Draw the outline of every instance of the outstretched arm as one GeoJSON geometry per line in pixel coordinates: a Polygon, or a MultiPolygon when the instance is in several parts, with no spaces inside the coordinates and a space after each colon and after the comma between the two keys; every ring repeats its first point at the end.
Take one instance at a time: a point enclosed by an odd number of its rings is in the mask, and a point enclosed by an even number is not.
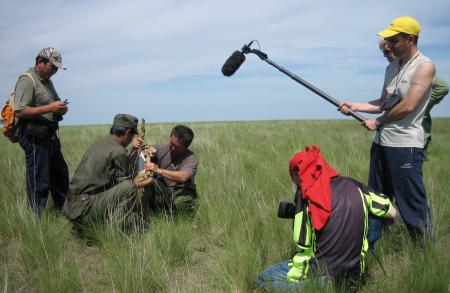
{"type": "Polygon", "coordinates": [[[383,87],[381,97],[378,99],[368,102],[361,103],[349,102],[348,101],[344,102],[343,102],[339,105],[338,110],[339,111],[345,115],[348,115],[349,111],[350,110],[356,112],[363,112],[367,113],[376,114],[381,113],[380,106],[385,100],[386,96],[386,91],[385,87],[383,87]]]}

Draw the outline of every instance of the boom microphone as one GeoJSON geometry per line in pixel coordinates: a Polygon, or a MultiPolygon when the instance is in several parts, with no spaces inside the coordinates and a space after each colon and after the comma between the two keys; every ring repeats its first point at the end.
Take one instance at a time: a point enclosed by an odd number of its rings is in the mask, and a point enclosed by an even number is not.
{"type": "Polygon", "coordinates": [[[221,70],[223,74],[224,75],[229,77],[230,76],[234,74],[245,60],[245,56],[241,51],[237,50],[226,60],[221,70]]]}
{"type": "MultiPolygon", "coordinates": [[[[248,45],[244,45],[241,50],[242,51],[237,50],[227,59],[222,68],[222,73],[226,76],[230,76],[234,74],[245,60],[245,54],[253,53],[259,57],[259,58],[280,71],[290,77],[295,81],[299,83],[329,102],[337,107],[342,103],[335,99],[301,78],[279,65],[269,59],[267,54],[263,52],[258,49],[251,48],[253,41],[251,41],[248,45]]],[[[362,122],[367,119],[363,116],[353,111],[349,110],[349,115],[350,115],[359,121],[362,122]]]]}

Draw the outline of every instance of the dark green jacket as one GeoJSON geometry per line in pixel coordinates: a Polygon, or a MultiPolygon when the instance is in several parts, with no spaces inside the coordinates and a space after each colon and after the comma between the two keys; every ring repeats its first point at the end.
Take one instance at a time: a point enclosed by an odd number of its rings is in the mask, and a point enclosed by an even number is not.
{"type": "Polygon", "coordinates": [[[108,136],[96,142],[88,149],[74,174],[69,186],[69,194],[93,194],[101,192],[114,186],[123,180],[132,179],[132,175],[130,171],[130,160],[126,148],[116,142],[113,135],[108,136]]]}
{"type": "Polygon", "coordinates": [[[444,97],[448,94],[449,90],[448,84],[440,77],[436,76],[434,81],[432,85],[432,88],[430,96],[430,100],[425,111],[424,117],[422,123],[425,135],[425,146],[431,136],[432,119],[431,118],[430,112],[433,107],[442,101],[444,97]]]}

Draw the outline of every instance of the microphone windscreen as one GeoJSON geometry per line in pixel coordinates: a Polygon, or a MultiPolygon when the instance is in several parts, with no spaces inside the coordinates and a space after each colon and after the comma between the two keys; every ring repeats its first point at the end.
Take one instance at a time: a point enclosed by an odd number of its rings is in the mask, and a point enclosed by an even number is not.
{"type": "Polygon", "coordinates": [[[233,75],[245,60],[245,58],[244,54],[240,51],[236,50],[226,61],[223,66],[221,72],[222,70],[223,75],[228,76],[229,76],[233,75]]]}

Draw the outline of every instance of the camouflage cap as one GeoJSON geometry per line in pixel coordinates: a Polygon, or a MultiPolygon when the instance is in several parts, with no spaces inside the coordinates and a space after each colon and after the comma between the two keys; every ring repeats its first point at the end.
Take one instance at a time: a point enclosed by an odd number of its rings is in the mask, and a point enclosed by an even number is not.
{"type": "Polygon", "coordinates": [[[138,133],[137,128],[138,123],[138,119],[134,116],[127,114],[116,114],[114,118],[113,125],[113,126],[120,127],[130,128],[135,132],[133,133],[138,133]]]}
{"type": "Polygon", "coordinates": [[[40,50],[38,54],[38,57],[46,58],[47,59],[54,65],[59,68],[66,70],[62,63],[62,57],[59,51],[54,48],[50,47],[48,47],[40,50]]]}

